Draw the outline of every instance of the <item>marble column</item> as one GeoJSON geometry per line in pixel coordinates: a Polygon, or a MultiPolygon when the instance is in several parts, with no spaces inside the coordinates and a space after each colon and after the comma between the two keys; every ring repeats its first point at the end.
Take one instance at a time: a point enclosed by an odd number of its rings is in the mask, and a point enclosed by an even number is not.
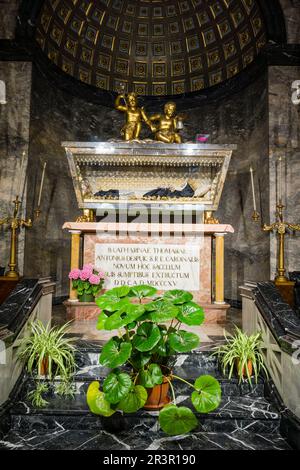
{"type": "MultiPolygon", "coordinates": [[[[80,267],[80,239],[81,231],[74,230],[70,230],[71,238],[71,257],[70,270],[77,269],[80,267]]],[[[77,291],[76,290],[72,288],[72,281],[70,281],[69,301],[78,301],[77,295],[77,291]]]]}
{"type": "Polygon", "coordinates": [[[214,233],[215,239],[215,304],[224,304],[224,246],[224,241],[225,233],[214,233]]]}

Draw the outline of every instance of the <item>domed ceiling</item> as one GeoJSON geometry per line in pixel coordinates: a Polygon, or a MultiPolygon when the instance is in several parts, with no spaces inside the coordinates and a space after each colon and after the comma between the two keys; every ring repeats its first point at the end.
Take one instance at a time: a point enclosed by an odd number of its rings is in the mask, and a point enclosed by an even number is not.
{"type": "Polygon", "coordinates": [[[254,61],[260,50],[266,44],[266,30],[262,14],[255,0],[68,0],[45,0],[37,21],[36,40],[48,57],[52,61],[66,73],[87,84],[106,90],[118,92],[123,89],[150,96],[174,95],[201,90],[218,84],[236,75],[254,61]]]}

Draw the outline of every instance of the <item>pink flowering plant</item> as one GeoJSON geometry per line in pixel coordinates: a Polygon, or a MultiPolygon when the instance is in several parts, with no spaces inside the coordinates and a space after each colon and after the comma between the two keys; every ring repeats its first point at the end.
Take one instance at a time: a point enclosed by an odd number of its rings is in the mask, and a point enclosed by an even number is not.
{"type": "Polygon", "coordinates": [[[77,293],[79,297],[85,294],[90,294],[95,297],[101,290],[103,286],[105,278],[105,274],[103,272],[99,271],[91,264],[86,264],[88,265],[84,265],[82,269],[75,269],[71,270],[69,274],[69,278],[72,282],[73,288],[77,290],[77,293]]]}

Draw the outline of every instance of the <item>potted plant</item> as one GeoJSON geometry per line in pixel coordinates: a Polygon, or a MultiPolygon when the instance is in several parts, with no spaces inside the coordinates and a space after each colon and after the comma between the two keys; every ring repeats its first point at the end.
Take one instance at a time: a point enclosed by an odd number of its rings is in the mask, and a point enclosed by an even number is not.
{"type": "Polygon", "coordinates": [[[170,290],[159,296],[155,287],[147,285],[140,285],[133,287],[125,286],[117,287],[107,291],[95,301],[102,311],[98,317],[97,329],[119,330],[119,335],[113,337],[104,345],[100,357],[100,363],[112,370],[105,379],[100,390],[100,383],[96,381],[90,384],[87,394],[87,403],[93,413],[107,417],[119,410],[125,413],[133,413],[142,408],[159,410],[159,420],[161,428],[171,436],[191,431],[199,422],[190,408],[177,406],[173,383],[174,379],[183,381],[192,388],[191,400],[196,412],[207,413],[218,407],[221,399],[221,390],[219,382],[209,375],[199,377],[193,384],[173,374],[172,367],[176,359],[176,354],[189,352],[199,346],[199,337],[195,334],[181,329],[182,324],[191,325],[200,325],[204,320],[204,313],[202,308],[192,300],[192,294],[182,290],[170,290]],[[167,395],[170,387],[171,398],[167,395]]]}
{"type": "Polygon", "coordinates": [[[260,371],[263,370],[267,376],[268,374],[264,364],[264,360],[260,348],[262,342],[260,332],[249,336],[236,326],[234,335],[225,336],[226,344],[219,346],[213,354],[217,356],[224,375],[228,374],[230,380],[235,369],[239,378],[239,383],[246,378],[252,387],[252,382],[251,378],[254,373],[255,382],[257,382],[260,371]]]}
{"type": "Polygon", "coordinates": [[[73,289],[77,290],[78,300],[81,302],[94,302],[96,296],[102,289],[105,277],[105,274],[95,269],[91,264],[86,264],[88,265],[84,265],[82,269],[75,269],[71,270],[69,274],[69,278],[72,282],[73,289]]]}
{"type": "Polygon", "coordinates": [[[72,376],[75,371],[76,367],[74,355],[75,349],[72,343],[75,339],[66,337],[69,327],[69,322],[62,326],[58,327],[50,327],[50,322],[46,326],[39,320],[30,323],[30,335],[23,338],[20,343],[18,354],[18,359],[24,363],[27,370],[32,376],[36,383],[36,387],[28,395],[34,406],[40,407],[46,405],[47,401],[43,399],[43,394],[49,391],[51,381],[53,382],[55,378],[60,377],[60,382],[56,385],[56,390],[58,394],[66,396],[73,396],[74,392],[74,388],[72,382],[72,376]]]}

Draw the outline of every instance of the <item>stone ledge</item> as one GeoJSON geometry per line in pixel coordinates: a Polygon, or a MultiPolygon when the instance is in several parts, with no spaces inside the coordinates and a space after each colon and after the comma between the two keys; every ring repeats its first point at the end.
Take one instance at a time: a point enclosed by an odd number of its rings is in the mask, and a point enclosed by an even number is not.
{"type": "MultiPolygon", "coordinates": [[[[73,302],[68,300],[62,303],[65,306],[67,314],[67,320],[74,320],[81,321],[96,320],[100,312],[100,308],[93,302],[89,303],[83,302],[73,302]]],[[[204,308],[205,314],[205,320],[204,324],[210,324],[215,323],[222,324],[226,322],[227,312],[230,307],[230,304],[221,304],[223,305],[205,303],[200,305],[204,308]]]]}

